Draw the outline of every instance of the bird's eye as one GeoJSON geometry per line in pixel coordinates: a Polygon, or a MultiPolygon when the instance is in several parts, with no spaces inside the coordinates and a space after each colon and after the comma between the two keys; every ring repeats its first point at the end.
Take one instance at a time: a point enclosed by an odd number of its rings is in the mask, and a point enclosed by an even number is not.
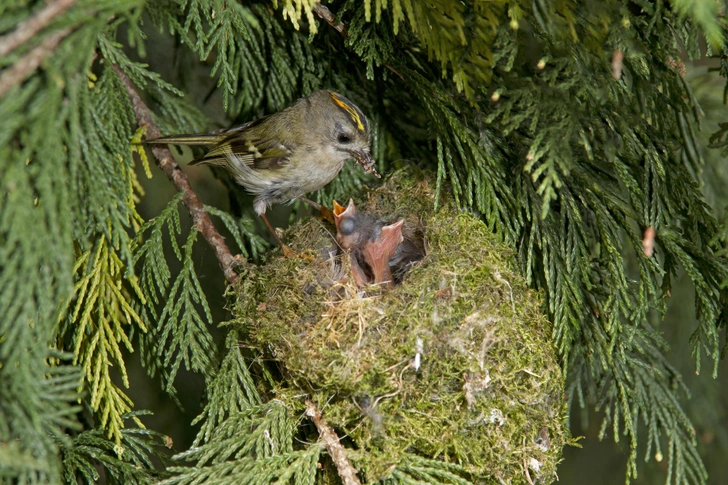
{"type": "Polygon", "coordinates": [[[347,135],[342,133],[337,136],[337,140],[339,143],[346,144],[350,142],[351,142],[351,138],[347,135]]]}

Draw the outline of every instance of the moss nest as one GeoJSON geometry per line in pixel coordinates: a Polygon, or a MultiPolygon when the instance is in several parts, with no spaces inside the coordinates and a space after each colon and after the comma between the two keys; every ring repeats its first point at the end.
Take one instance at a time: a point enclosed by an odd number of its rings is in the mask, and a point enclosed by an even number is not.
{"type": "Polygon", "coordinates": [[[426,257],[408,272],[403,282],[390,290],[373,287],[362,290],[347,282],[348,256],[337,247],[334,228],[316,218],[301,222],[286,233],[291,248],[304,254],[299,258],[274,257],[263,266],[248,268],[242,278],[234,313],[249,342],[276,362],[283,377],[274,395],[297,411],[304,408],[304,395],[317,402],[327,422],[346,438],[350,456],[363,481],[371,483],[391,476],[414,457],[456,464],[457,475],[475,483],[550,483],[556,479],[556,466],[567,441],[564,380],[550,337],[552,328],[542,312],[541,295],[530,289],[516,268],[514,252],[501,243],[475,215],[458,212],[453,202],[442,197],[435,212],[435,183],[429,175],[410,169],[394,173],[385,184],[356,202],[358,210],[392,221],[402,218],[424,238],[426,257]]]}

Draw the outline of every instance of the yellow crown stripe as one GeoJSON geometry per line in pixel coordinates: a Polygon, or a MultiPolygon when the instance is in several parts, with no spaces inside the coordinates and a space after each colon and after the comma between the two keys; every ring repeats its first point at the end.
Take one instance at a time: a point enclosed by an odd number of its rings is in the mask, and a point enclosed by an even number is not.
{"type": "Polygon", "coordinates": [[[360,117],[356,109],[352,106],[348,104],[341,98],[335,93],[331,92],[330,94],[333,101],[340,107],[345,110],[349,114],[359,130],[364,132],[364,127],[360,117]]]}

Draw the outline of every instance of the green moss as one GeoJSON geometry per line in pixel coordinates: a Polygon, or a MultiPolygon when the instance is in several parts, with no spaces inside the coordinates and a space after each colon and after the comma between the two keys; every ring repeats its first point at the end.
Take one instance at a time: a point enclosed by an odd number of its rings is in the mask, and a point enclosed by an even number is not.
{"type": "Polygon", "coordinates": [[[551,326],[542,313],[540,295],[529,288],[514,266],[514,252],[500,243],[474,215],[458,213],[450,201],[440,200],[440,210],[433,212],[434,182],[425,175],[409,170],[397,172],[382,187],[369,193],[366,201],[357,202],[357,209],[392,220],[406,216],[410,224],[420,225],[428,248],[426,258],[407,275],[405,282],[390,291],[357,289],[339,281],[348,259],[329,257],[337,252],[332,228],[317,220],[300,223],[288,233],[292,248],[308,256],[291,259],[276,258],[244,275],[235,311],[237,324],[243,327],[252,343],[278,362],[285,378],[275,396],[294,407],[303,408],[302,393],[310,396],[322,406],[327,421],[350,440],[351,456],[363,479],[370,482],[388,478],[413,455],[458,464],[472,482],[528,483],[524,467],[538,463],[540,471],[529,468],[530,478],[547,484],[556,479],[555,470],[568,436],[565,426],[564,380],[550,340],[551,326]],[[548,447],[536,438],[548,434],[548,447]],[[419,348],[420,367],[414,367],[419,348]]]}

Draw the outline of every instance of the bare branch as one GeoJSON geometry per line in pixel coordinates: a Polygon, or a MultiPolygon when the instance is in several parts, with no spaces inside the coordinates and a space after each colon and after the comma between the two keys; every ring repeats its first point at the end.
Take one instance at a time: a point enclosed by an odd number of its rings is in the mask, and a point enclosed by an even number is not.
{"type": "Polygon", "coordinates": [[[56,17],[73,5],[78,0],[58,0],[50,3],[36,14],[18,25],[16,29],[11,33],[0,38],[0,56],[4,56],[33,37],[50,23],[56,17]]]}
{"type": "Polygon", "coordinates": [[[351,464],[347,456],[344,448],[335,432],[324,420],[321,412],[311,400],[306,400],[306,413],[313,421],[317,429],[327,451],[335,465],[339,475],[344,485],[361,485],[360,479],[357,475],[357,471],[351,464]]]}
{"type": "MultiPolygon", "coordinates": [[[[233,285],[237,284],[238,276],[234,269],[239,263],[239,259],[233,257],[224,240],[213,224],[202,203],[192,188],[187,177],[176,162],[172,154],[167,148],[153,146],[152,151],[156,158],[158,166],[162,169],[178,190],[183,193],[183,203],[189,211],[194,223],[203,235],[215,254],[226,278],[233,285]]],[[[147,127],[147,135],[151,138],[157,138],[162,135],[151,114],[149,109],[141,98],[132,82],[119,66],[115,64],[112,67],[124,86],[131,101],[138,125],[147,127]]]]}
{"type": "Polygon", "coordinates": [[[30,74],[36,70],[45,57],[52,53],[63,39],[71,33],[72,29],[68,28],[51,33],[45,37],[41,43],[9,68],[3,71],[0,77],[0,98],[14,86],[24,81],[30,74]]]}
{"type": "Polygon", "coordinates": [[[336,30],[345,38],[348,38],[348,35],[345,31],[345,25],[340,21],[337,22],[333,14],[327,7],[317,3],[314,8],[318,16],[325,21],[336,30]]]}

